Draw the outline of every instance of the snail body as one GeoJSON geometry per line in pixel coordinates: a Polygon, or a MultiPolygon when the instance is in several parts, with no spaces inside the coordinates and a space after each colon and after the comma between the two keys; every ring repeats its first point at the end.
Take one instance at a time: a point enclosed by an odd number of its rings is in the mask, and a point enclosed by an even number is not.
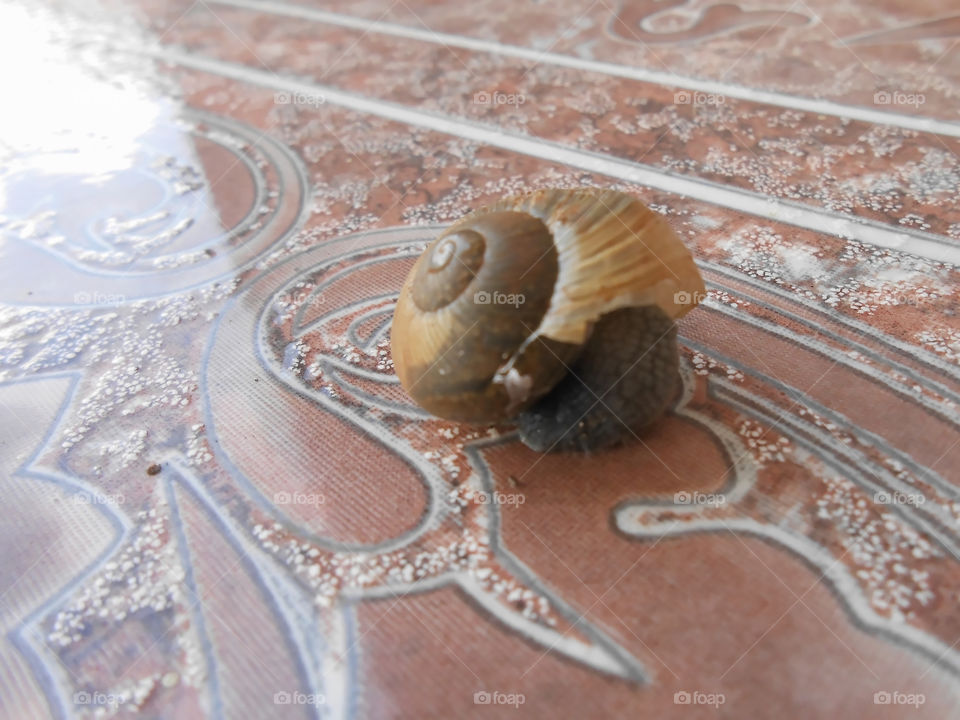
{"type": "Polygon", "coordinates": [[[666,408],[675,391],[677,358],[674,321],[693,308],[705,289],[689,251],[660,216],[629,195],[614,190],[543,190],[524,196],[508,197],[474,212],[442,232],[417,261],[402,288],[394,315],[391,346],[395,369],[405,391],[430,413],[453,420],[484,423],[517,418],[523,441],[537,449],[592,449],[616,442],[651,421],[666,408]]]}

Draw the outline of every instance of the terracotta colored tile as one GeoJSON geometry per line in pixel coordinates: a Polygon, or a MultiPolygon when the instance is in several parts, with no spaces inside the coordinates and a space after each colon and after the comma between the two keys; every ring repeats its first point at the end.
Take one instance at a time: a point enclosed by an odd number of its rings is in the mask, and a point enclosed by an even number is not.
{"type": "Polygon", "coordinates": [[[0,452],[6,491],[0,571],[0,714],[11,717],[97,717],[115,713],[159,717],[671,717],[947,718],[957,714],[960,479],[958,304],[958,14],[944,3],[579,3],[289,2],[56,1],[0,9],[4,109],[0,126],[0,452]],[[390,350],[394,301],[415,259],[444,226],[504,195],[549,187],[609,187],[634,194],[664,216],[693,253],[709,292],[679,324],[681,388],[667,415],[622,446],[592,453],[535,453],[520,442],[512,422],[474,427],[429,416],[398,385],[390,350]]]}

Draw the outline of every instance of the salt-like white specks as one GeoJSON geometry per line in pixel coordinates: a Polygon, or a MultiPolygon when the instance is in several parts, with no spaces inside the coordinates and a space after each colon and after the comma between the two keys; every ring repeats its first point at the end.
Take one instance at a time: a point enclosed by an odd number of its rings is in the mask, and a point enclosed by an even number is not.
{"type": "MultiPolygon", "coordinates": [[[[177,453],[184,462],[197,467],[210,463],[213,458],[203,425],[197,422],[195,400],[197,389],[200,345],[184,341],[184,324],[197,323],[205,327],[213,318],[212,310],[228,298],[238,279],[156,300],[143,300],[107,308],[73,309],[0,308],[0,345],[14,348],[20,359],[17,367],[0,366],[0,378],[55,370],[82,371],[60,435],[53,440],[69,455],[73,471],[99,483],[99,491],[110,497],[122,486],[125,501],[116,510],[142,506],[141,478],[146,478],[145,469],[156,460],[147,455],[151,447],[162,447],[164,453],[177,453]]],[[[88,601],[106,618],[127,617],[143,605],[167,602],[142,590],[128,597],[116,594],[116,586],[101,578],[99,586],[84,588],[79,602],[88,601]]],[[[79,627],[67,622],[80,616],[68,611],[54,633],[62,640],[77,640],[79,627]]],[[[107,571],[124,574],[128,562],[142,562],[123,555],[107,571]]],[[[143,579],[144,589],[153,585],[154,580],[143,579]]]]}
{"type": "Polygon", "coordinates": [[[54,616],[47,642],[60,647],[66,647],[81,640],[86,632],[97,623],[116,623],[141,612],[162,613],[188,600],[183,582],[185,577],[173,544],[169,539],[168,517],[165,504],[137,515],[140,522],[131,541],[79,592],[75,594],[68,605],[54,616]]]}
{"type": "Polygon", "coordinates": [[[111,701],[104,704],[76,708],[80,713],[97,720],[105,720],[116,716],[136,713],[156,690],[161,681],[161,673],[152,673],[140,678],[124,680],[116,686],[110,688],[109,693],[103,693],[111,701]]]}
{"type": "MultiPolygon", "coordinates": [[[[678,117],[667,122],[670,135],[688,146],[695,137],[727,131],[734,141],[728,145],[712,142],[702,157],[695,153],[665,154],[658,162],[666,169],[685,174],[715,176],[774,198],[809,204],[835,212],[861,216],[868,210],[919,228],[929,227],[928,221],[900,215],[905,206],[948,204],[960,181],[957,160],[944,148],[919,147],[923,159],[916,161],[917,148],[905,150],[903,145],[919,136],[915,131],[874,126],[857,137],[848,137],[850,121],[831,119],[811,124],[807,115],[793,110],[774,112],[726,103],[712,105],[708,103],[695,108],[694,118],[678,117]],[[887,171],[850,173],[850,167],[862,166],[869,156],[891,158],[887,171]],[[784,129],[783,133],[756,133],[752,119],[762,119],[770,130],[784,129]]],[[[614,123],[628,133],[637,130],[639,123],[625,121],[620,114],[612,114],[614,123]]]]}
{"type": "Polygon", "coordinates": [[[941,200],[955,200],[958,186],[960,188],[960,162],[955,155],[944,148],[921,147],[923,157],[921,161],[907,163],[896,171],[903,180],[910,196],[922,202],[935,203],[941,200]]]}
{"type": "Polygon", "coordinates": [[[798,406],[797,411],[798,415],[813,423],[817,426],[825,430],[838,439],[848,444],[852,443],[852,437],[848,434],[844,432],[834,423],[824,418],[815,412],[804,406],[798,406]]]}
{"type": "Polygon", "coordinates": [[[341,343],[335,344],[329,348],[348,363],[360,365],[363,359],[359,350],[353,345],[346,343],[341,343]]]}
{"type": "MultiPolygon", "coordinates": [[[[138,513],[135,528],[128,543],[72,596],[71,600],[49,620],[46,642],[53,648],[68,648],[84,641],[99,629],[116,626],[126,621],[142,621],[153,627],[159,622],[181,651],[176,681],[194,688],[203,688],[206,682],[206,664],[189,609],[197,602],[185,583],[186,575],[170,533],[167,502],[160,497],[153,508],[138,513]]],[[[120,686],[102,690],[128,699],[120,708],[132,710],[144,701],[162,679],[159,673],[150,673],[139,678],[132,677],[120,686]]]]}
{"type": "MultiPolygon", "coordinates": [[[[864,453],[888,471],[895,479],[912,486],[916,487],[918,495],[923,497],[923,503],[929,508],[935,504],[947,512],[960,522],[960,503],[952,502],[944,498],[911,471],[905,464],[888,454],[889,448],[881,444],[879,447],[868,440],[856,436],[848,429],[828,420],[806,407],[797,407],[798,415],[827,433],[835,440],[864,453]]],[[[816,474],[820,475],[825,471],[818,467],[816,474]]]]}
{"type": "Polygon", "coordinates": [[[871,315],[883,307],[934,305],[954,293],[947,266],[908,254],[866,245],[850,239],[845,240],[839,256],[831,257],[821,249],[786,242],[783,236],[766,226],[755,225],[746,227],[717,246],[727,253],[728,261],[750,276],[788,288],[809,298],[862,315],[871,315]]]}
{"type": "Polygon", "coordinates": [[[944,265],[907,254],[885,249],[868,246],[853,240],[847,240],[839,260],[854,264],[858,271],[856,275],[845,268],[846,278],[840,272],[826,273],[820,285],[833,284],[822,293],[822,300],[831,305],[845,304],[859,314],[872,314],[879,306],[914,305],[925,305],[951,292],[944,265]]]}
{"type": "MultiPolygon", "coordinates": [[[[312,590],[316,604],[325,608],[333,605],[341,593],[385,586],[404,586],[448,574],[467,573],[487,592],[495,595],[529,620],[555,625],[558,620],[551,614],[549,601],[521,585],[512,577],[497,570],[497,563],[491,552],[485,524],[478,521],[477,512],[489,498],[466,484],[449,489],[443,500],[448,512],[463,517],[456,532],[445,532],[427,547],[421,544],[386,554],[346,553],[326,552],[289,534],[278,524],[253,526],[253,534],[263,549],[275,556],[292,570],[312,590]]],[[[430,459],[443,462],[455,458],[434,453],[430,459]]]]}
{"type": "Polygon", "coordinates": [[[706,214],[696,214],[691,217],[690,222],[699,229],[708,230],[713,230],[722,226],[722,221],[706,214]]]}
{"type": "Polygon", "coordinates": [[[787,454],[791,453],[791,445],[789,439],[785,437],[772,437],[769,429],[751,420],[744,420],[739,425],[738,432],[760,468],[765,467],[772,462],[785,462],[787,454]]]}
{"type": "MultiPolygon", "coordinates": [[[[570,189],[595,186],[580,173],[548,169],[532,177],[518,176],[502,177],[479,184],[468,182],[460,182],[449,192],[432,203],[416,206],[406,207],[403,214],[405,222],[412,224],[445,224],[458,219],[479,205],[478,199],[485,198],[492,202],[504,196],[523,194],[546,188],[563,188],[570,189]]],[[[635,185],[615,183],[608,186],[612,189],[639,194],[641,189],[635,185]]]]}
{"type": "Polygon", "coordinates": [[[9,344],[0,345],[0,366],[4,366],[13,367],[21,363],[24,357],[24,345],[10,342],[9,344]]]}
{"type": "Polygon", "coordinates": [[[301,374],[304,370],[305,365],[304,360],[310,347],[302,340],[298,340],[288,344],[284,351],[283,366],[286,371],[296,375],[301,374]]]}
{"type": "Polygon", "coordinates": [[[785,284],[781,277],[784,269],[778,250],[783,244],[783,237],[768,226],[756,225],[748,225],[729,238],[718,243],[718,247],[727,252],[728,260],[749,276],[780,284],[785,284]]]}
{"type": "Polygon", "coordinates": [[[593,115],[602,115],[614,109],[617,105],[608,92],[604,88],[594,87],[589,91],[582,94],[572,95],[563,98],[562,103],[567,107],[574,109],[580,114],[593,115]]]}
{"type": "Polygon", "coordinates": [[[389,350],[390,342],[388,338],[384,338],[377,343],[376,348],[376,370],[383,372],[392,373],[394,370],[394,364],[389,350]]]}
{"type": "Polygon", "coordinates": [[[899,461],[894,458],[886,457],[882,461],[884,466],[899,480],[908,483],[913,484],[915,483],[915,479],[906,467],[899,461]]]}
{"type": "Polygon", "coordinates": [[[865,142],[875,157],[888,157],[900,150],[905,140],[917,137],[918,132],[885,125],[871,125],[869,130],[858,138],[859,142],[865,142]]]}
{"type": "Polygon", "coordinates": [[[916,333],[914,337],[923,345],[954,363],[960,365],[960,333],[956,329],[941,326],[926,329],[916,333]]]}
{"type": "Polygon", "coordinates": [[[104,460],[119,469],[126,468],[141,457],[145,451],[148,432],[144,429],[136,429],[115,441],[103,443],[100,447],[100,454],[104,460]]]}
{"type": "Polygon", "coordinates": [[[707,297],[704,299],[703,304],[709,306],[720,304],[728,305],[733,308],[744,308],[752,306],[750,302],[742,298],[736,297],[723,290],[710,289],[707,293],[707,297]]]}
{"type": "Polygon", "coordinates": [[[931,226],[925,219],[924,217],[913,213],[908,213],[898,220],[898,223],[903,226],[915,228],[923,230],[929,230],[931,226]]]}
{"type": "Polygon", "coordinates": [[[215,282],[210,286],[152,301],[140,301],[136,306],[139,312],[148,315],[154,312],[158,313],[157,324],[166,327],[172,327],[200,319],[208,322],[214,319],[215,315],[209,308],[217,307],[233,294],[240,283],[240,278],[236,277],[220,282],[215,282]]]}
{"type": "Polygon", "coordinates": [[[297,312],[303,307],[305,303],[313,299],[314,284],[307,281],[299,281],[291,286],[287,292],[275,296],[271,308],[274,312],[273,321],[275,325],[282,325],[292,320],[297,312]]]}
{"type": "Polygon", "coordinates": [[[187,405],[197,386],[197,375],[195,371],[185,369],[181,362],[163,354],[162,336],[157,329],[149,329],[145,338],[132,332],[123,334],[114,362],[107,365],[99,375],[91,392],[80,400],[76,407],[77,420],[70,424],[64,434],[63,447],[67,449],[77,444],[97,425],[106,418],[116,415],[131,416],[150,410],[166,407],[172,408],[187,405]]]}
{"type": "Polygon", "coordinates": [[[0,343],[10,342],[19,346],[24,360],[18,368],[23,372],[38,372],[67,366],[85,351],[95,350],[110,340],[119,322],[116,312],[73,311],[59,310],[50,311],[9,309],[3,313],[4,324],[0,332],[0,343]]]}
{"type": "Polygon", "coordinates": [[[865,587],[867,599],[878,613],[902,622],[914,617],[916,608],[929,605],[935,598],[930,583],[930,572],[924,568],[923,560],[941,557],[942,553],[911,527],[889,512],[877,512],[877,508],[851,481],[827,474],[823,479],[824,489],[817,501],[817,517],[834,525],[839,533],[840,542],[857,569],[855,575],[865,587]]]}
{"type": "Polygon", "coordinates": [[[700,352],[694,352],[691,357],[691,361],[695,374],[705,376],[716,370],[723,374],[728,379],[738,381],[744,381],[744,375],[739,370],[700,352]]]}
{"type": "MultiPolygon", "coordinates": [[[[153,163],[153,170],[160,176],[168,181],[175,194],[182,195],[201,189],[205,186],[205,179],[201,172],[191,164],[184,163],[175,156],[165,155],[155,159],[153,163]]],[[[219,139],[223,139],[224,133],[214,132],[210,135],[219,139]]],[[[138,224],[131,227],[125,227],[124,230],[136,229],[142,224],[138,224]]],[[[230,136],[231,144],[236,145],[236,139],[230,136]]]]}
{"type": "Polygon", "coordinates": [[[440,458],[441,467],[448,473],[449,477],[454,478],[458,477],[460,473],[460,469],[458,465],[458,454],[450,454],[440,458]]]}
{"type": "Polygon", "coordinates": [[[186,457],[189,464],[195,467],[203,465],[212,461],[213,455],[207,438],[205,425],[201,423],[196,423],[190,426],[186,439],[186,457]]]}
{"type": "Polygon", "coordinates": [[[157,270],[167,270],[196,264],[204,261],[209,260],[210,256],[204,251],[198,250],[196,251],[183,252],[176,255],[164,256],[159,258],[155,258],[150,261],[151,267],[157,270]]]}
{"type": "Polygon", "coordinates": [[[502,576],[489,566],[491,555],[487,537],[465,529],[461,535],[427,550],[412,548],[381,555],[370,555],[363,553],[325,553],[305,542],[300,542],[285,535],[278,524],[268,527],[257,525],[252,530],[263,548],[277,557],[314,591],[314,600],[319,607],[330,607],[341,592],[351,592],[380,586],[405,585],[451,573],[469,573],[488,592],[495,594],[531,620],[541,620],[549,625],[556,625],[556,618],[551,616],[549,601],[521,586],[512,578],[502,576]]]}
{"type": "Polygon", "coordinates": [[[460,434],[460,428],[455,426],[451,427],[441,427],[438,431],[438,435],[443,438],[448,440],[452,440],[460,434]]]}
{"type": "Polygon", "coordinates": [[[823,259],[823,254],[818,248],[798,243],[793,243],[778,248],[776,252],[785,279],[791,282],[801,282],[817,276],[822,267],[823,259]]]}
{"type": "MultiPolygon", "coordinates": [[[[284,259],[326,240],[344,236],[374,227],[381,221],[380,217],[371,213],[352,213],[342,217],[336,216],[332,210],[325,210],[322,203],[313,205],[314,214],[331,215],[329,219],[312,221],[310,227],[302,229],[289,237],[256,262],[256,268],[261,270],[272,266],[284,259]]],[[[327,190],[336,195],[336,188],[321,183],[314,195],[318,197],[327,190]]]]}

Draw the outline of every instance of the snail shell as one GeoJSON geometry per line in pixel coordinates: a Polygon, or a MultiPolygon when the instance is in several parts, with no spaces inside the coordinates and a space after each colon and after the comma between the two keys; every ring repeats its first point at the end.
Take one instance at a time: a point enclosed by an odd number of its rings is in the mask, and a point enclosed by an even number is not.
{"type": "Polygon", "coordinates": [[[458,421],[495,422],[520,415],[521,438],[536,449],[579,447],[586,449],[616,442],[624,432],[606,431],[612,423],[634,431],[663,411],[675,391],[677,356],[674,321],[693,308],[704,293],[704,284],[689,252],[662,217],[631,196],[611,190],[551,190],[503,199],[470,214],[440,234],[417,261],[402,288],[395,311],[391,339],[393,362],[402,385],[417,403],[435,415],[458,421]],[[577,407],[583,410],[582,418],[569,416],[577,407]]]}

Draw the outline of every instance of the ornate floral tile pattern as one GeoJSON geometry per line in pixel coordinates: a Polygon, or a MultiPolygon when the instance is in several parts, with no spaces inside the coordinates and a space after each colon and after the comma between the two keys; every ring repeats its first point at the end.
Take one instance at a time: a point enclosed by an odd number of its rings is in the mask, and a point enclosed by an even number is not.
{"type": "Polygon", "coordinates": [[[5,501],[0,524],[0,715],[4,718],[225,718],[668,717],[948,718],[960,714],[960,208],[960,14],[946,2],[626,0],[473,3],[282,0],[49,0],[0,8],[5,108],[0,117],[0,458],[5,501]],[[391,310],[411,263],[444,225],[510,192],[593,185],[632,192],[665,216],[692,250],[707,283],[707,298],[680,323],[682,391],[666,417],[631,444],[597,454],[535,453],[522,446],[512,425],[477,427],[438,420],[418,408],[398,385],[389,351],[391,310]]]}

